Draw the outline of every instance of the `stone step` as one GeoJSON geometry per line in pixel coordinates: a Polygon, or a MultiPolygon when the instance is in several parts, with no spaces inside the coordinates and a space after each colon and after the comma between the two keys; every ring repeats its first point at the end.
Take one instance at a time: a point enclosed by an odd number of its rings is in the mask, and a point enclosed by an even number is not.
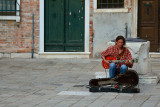
{"type": "Polygon", "coordinates": [[[149,52],[149,57],[152,58],[160,58],[160,53],[156,52],[149,52]]]}
{"type": "Polygon", "coordinates": [[[139,75],[139,83],[142,84],[157,84],[159,80],[158,76],[156,75],[149,75],[145,74],[147,75],[139,75]]]}
{"type": "MultiPolygon", "coordinates": [[[[149,73],[151,74],[139,75],[139,84],[157,84],[159,80],[158,75],[153,74],[155,73],[149,73]]],[[[107,77],[105,72],[95,72],[95,77],[96,79],[101,78],[107,78],[105,77],[109,78],[109,72],[107,72],[107,77]]]]}

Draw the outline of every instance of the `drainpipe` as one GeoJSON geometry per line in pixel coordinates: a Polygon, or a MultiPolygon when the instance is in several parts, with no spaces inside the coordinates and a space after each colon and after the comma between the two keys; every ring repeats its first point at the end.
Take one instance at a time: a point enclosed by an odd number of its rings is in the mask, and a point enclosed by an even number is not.
{"type": "Polygon", "coordinates": [[[126,22],[125,25],[125,32],[126,30],[125,34],[125,38],[127,38],[128,32],[128,26],[126,22]]]}
{"type": "Polygon", "coordinates": [[[32,13],[32,51],[31,49],[32,56],[32,60],[34,57],[34,13],[32,13]]]}

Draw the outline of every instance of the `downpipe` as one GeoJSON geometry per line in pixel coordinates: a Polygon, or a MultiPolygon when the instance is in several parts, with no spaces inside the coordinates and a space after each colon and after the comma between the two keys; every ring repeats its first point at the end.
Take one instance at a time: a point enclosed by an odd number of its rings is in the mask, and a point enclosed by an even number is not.
{"type": "Polygon", "coordinates": [[[127,37],[128,33],[128,25],[129,24],[125,23],[125,32],[126,30],[125,34],[125,38],[129,38],[127,37]]]}
{"type": "Polygon", "coordinates": [[[31,56],[33,60],[34,56],[34,13],[32,13],[32,48],[31,52],[32,56],[31,56]]]}

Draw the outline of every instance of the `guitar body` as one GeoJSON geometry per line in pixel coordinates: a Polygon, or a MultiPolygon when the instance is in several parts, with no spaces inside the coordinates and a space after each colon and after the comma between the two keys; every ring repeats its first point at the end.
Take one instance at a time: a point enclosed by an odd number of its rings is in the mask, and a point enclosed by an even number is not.
{"type": "MultiPolygon", "coordinates": [[[[123,63],[127,60],[116,60],[116,57],[108,56],[104,59],[109,60],[113,63],[122,63],[123,61],[123,63]]],[[[103,59],[102,64],[104,68],[105,69],[109,69],[109,65],[106,64],[106,61],[105,63],[103,59]]],[[[128,60],[129,62],[136,63],[138,62],[138,59],[134,58],[135,59],[128,60]]]]}
{"type": "MultiPolygon", "coordinates": [[[[109,69],[109,65],[106,64],[106,61],[105,63],[103,59],[102,64],[104,68],[105,69],[109,69]]],[[[108,56],[104,59],[109,60],[116,60],[116,57],[108,56]]]]}

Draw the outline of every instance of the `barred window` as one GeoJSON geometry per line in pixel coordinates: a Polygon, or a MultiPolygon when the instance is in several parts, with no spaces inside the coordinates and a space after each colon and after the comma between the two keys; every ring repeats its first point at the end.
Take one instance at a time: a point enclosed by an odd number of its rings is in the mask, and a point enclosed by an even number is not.
{"type": "Polygon", "coordinates": [[[18,0],[0,0],[0,15],[11,16],[17,15],[16,14],[16,1],[18,0]]]}
{"type": "Polygon", "coordinates": [[[112,8],[124,8],[124,0],[97,0],[97,8],[99,9],[112,8]]]}

